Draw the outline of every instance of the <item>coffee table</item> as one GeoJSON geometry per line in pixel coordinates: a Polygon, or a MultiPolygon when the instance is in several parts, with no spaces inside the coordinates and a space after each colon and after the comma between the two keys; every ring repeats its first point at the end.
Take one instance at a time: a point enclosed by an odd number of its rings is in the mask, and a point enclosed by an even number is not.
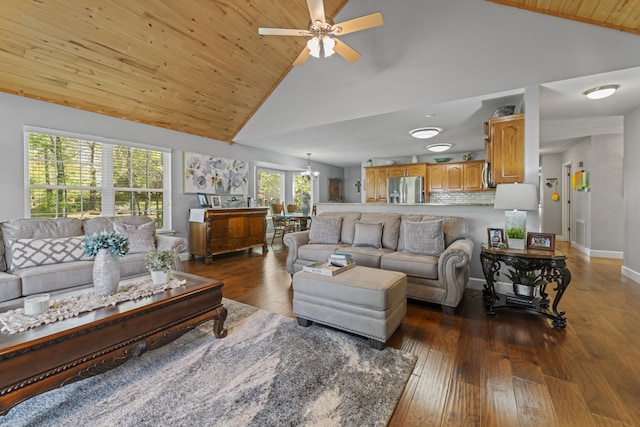
{"type": "MultiPolygon", "coordinates": [[[[221,303],[223,282],[181,272],[172,272],[172,277],[181,280],[186,279],[187,283],[183,286],[133,301],[128,301],[82,314],[79,316],[11,335],[0,333],[0,415],[6,414],[10,408],[31,397],[49,390],[108,371],[145,352],[164,346],[207,320],[214,319],[213,332],[217,338],[226,337],[226,331],[223,326],[228,311],[221,303]]],[[[83,291],[75,291],[52,296],[58,299],[83,291]]]]}

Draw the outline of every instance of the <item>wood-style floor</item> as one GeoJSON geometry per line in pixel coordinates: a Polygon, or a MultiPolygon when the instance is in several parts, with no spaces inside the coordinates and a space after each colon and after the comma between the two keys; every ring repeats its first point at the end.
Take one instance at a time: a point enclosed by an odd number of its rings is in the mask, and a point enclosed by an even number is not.
{"type": "MultiPolygon", "coordinates": [[[[621,260],[589,258],[560,241],[557,245],[567,254],[572,280],[558,308],[566,312],[568,323],[566,330],[553,329],[548,319],[521,313],[500,313],[489,317],[484,314],[480,291],[468,289],[454,316],[443,314],[438,306],[409,301],[407,316],[387,344],[420,356],[390,424],[394,426],[625,426],[640,424],[640,291],[640,285],[621,276],[621,260]]],[[[225,297],[293,318],[291,280],[284,266],[287,249],[277,241],[265,256],[258,250],[214,257],[213,264],[205,265],[201,259],[185,262],[185,271],[223,280],[227,283],[222,291],[225,297]]]]}

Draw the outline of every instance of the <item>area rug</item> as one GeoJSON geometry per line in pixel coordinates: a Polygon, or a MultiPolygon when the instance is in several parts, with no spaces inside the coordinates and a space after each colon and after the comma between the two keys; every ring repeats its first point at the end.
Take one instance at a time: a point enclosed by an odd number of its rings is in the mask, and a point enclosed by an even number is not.
{"type": "Polygon", "coordinates": [[[109,372],[34,397],[16,406],[5,416],[0,418],[0,426],[70,426],[74,425],[117,426],[385,426],[389,421],[416,362],[417,356],[390,348],[380,351],[368,347],[366,340],[331,329],[315,325],[303,329],[295,320],[224,298],[229,315],[225,325],[228,330],[227,338],[215,339],[211,322],[205,323],[167,346],[146,353],[109,372]]]}

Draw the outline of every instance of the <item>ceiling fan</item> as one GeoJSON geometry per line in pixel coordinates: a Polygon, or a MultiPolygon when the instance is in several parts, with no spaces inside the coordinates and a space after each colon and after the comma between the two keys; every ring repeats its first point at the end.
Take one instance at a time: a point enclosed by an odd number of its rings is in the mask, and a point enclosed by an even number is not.
{"type": "Polygon", "coordinates": [[[294,61],[293,65],[302,65],[310,55],[317,58],[330,56],[335,52],[352,63],[360,58],[361,54],[334,36],[338,36],[382,25],[383,21],[382,14],[377,12],[335,24],[329,19],[325,17],[323,0],[307,0],[311,21],[308,29],[258,28],[258,34],[263,35],[298,36],[311,37],[307,42],[307,46],[294,61]]]}

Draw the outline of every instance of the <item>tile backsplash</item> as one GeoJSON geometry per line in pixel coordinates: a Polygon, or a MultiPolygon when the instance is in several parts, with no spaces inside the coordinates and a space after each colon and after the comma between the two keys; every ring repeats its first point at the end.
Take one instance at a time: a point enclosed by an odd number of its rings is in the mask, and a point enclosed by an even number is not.
{"type": "Polygon", "coordinates": [[[495,196],[495,191],[485,191],[481,192],[433,192],[429,193],[429,202],[432,203],[455,204],[463,204],[467,203],[474,204],[476,203],[481,204],[493,203],[495,196]]]}

